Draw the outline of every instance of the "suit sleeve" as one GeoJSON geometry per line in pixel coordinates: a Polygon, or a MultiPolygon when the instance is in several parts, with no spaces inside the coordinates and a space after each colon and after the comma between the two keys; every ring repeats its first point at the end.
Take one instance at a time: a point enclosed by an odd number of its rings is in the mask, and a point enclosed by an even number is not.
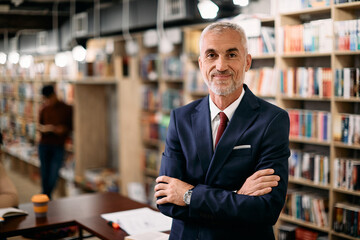
{"type": "MultiPolygon", "coordinates": [[[[160,169],[159,176],[165,175],[167,176],[176,178],[186,182],[188,182],[185,176],[185,158],[182,152],[180,141],[178,135],[176,128],[176,122],[175,113],[176,112],[172,111],[166,139],[166,145],[164,153],[162,154],[161,165],[160,169]]],[[[168,204],[157,205],[158,209],[164,214],[171,217],[186,220],[184,219],[189,219],[189,208],[168,203],[168,204]]]]}
{"type": "Polygon", "coordinates": [[[289,147],[289,121],[288,114],[284,111],[279,112],[268,125],[260,144],[259,159],[255,171],[262,169],[271,168],[275,169],[275,174],[280,176],[279,186],[273,188],[271,192],[262,196],[250,196],[237,194],[233,192],[224,190],[206,185],[197,185],[193,192],[188,215],[192,218],[202,217],[211,220],[237,222],[249,224],[261,224],[274,225],[276,222],[284,204],[287,190],[288,176],[288,158],[290,154],[289,147]]]}

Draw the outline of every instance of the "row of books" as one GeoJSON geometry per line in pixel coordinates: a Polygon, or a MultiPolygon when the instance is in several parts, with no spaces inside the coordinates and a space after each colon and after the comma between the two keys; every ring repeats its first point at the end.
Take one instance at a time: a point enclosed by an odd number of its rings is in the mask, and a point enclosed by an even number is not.
{"type": "Polygon", "coordinates": [[[356,2],[360,0],[334,0],[334,4],[338,4],[352,2],[356,2]]]}
{"type": "MultiPolygon", "coordinates": [[[[187,83],[186,88],[191,92],[207,92],[208,90],[207,86],[202,77],[200,70],[198,68],[194,68],[190,70],[186,73],[187,83]]],[[[247,76],[247,75],[248,74],[244,75],[247,76]]]]}
{"type": "Polygon", "coordinates": [[[250,69],[245,75],[245,79],[244,81],[255,95],[262,96],[275,96],[276,94],[277,89],[276,78],[276,72],[274,68],[268,67],[263,67],[265,68],[254,69],[250,69]]]}
{"type": "Polygon", "coordinates": [[[334,187],[339,188],[344,188],[348,190],[354,190],[359,191],[360,189],[360,159],[339,158],[335,158],[334,163],[334,172],[333,170],[334,176],[334,187]]]}
{"type": "Polygon", "coordinates": [[[290,1],[284,0],[280,0],[278,6],[279,6],[279,10],[281,13],[284,12],[297,11],[302,9],[311,8],[321,7],[330,6],[330,1],[332,0],[296,0],[290,1]]]}
{"type": "Polygon", "coordinates": [[[33,105],[35,104],[31,101],[21,101],[10,99],[3,98],[2,100],[1,98],[0,112],[3,113],[12,113],[17,115],[18,116],[28,119],[32,119],[37,116],[38,112],[38,108],[33,105]]]}
{"type": "Polygon", "coordinates": [[[280,224],[278,228],[278,240],[327,240],[329,239],[327,235],[323,233],[320,233],[316,231],[301,227],[291,224],[280,224]]]}
{"type": "Polygon", "coordinates": [[[289,175],[297,179],[305,179],[313,181],[315,185],[316,184],[324,185],[328,185],[330,181],[330,167],[329,156],[324,155],[313,152],[305,152],[301,150],[295,149],[291,149],[291,155],[289,158],[289,175]]]}
{"type": "Polygon", "coordinates": [[[146,148],[144,149],[143,150],[143,162],[142,160],[145,169],[153,170],[154,171],[158,172],[160,168],[160,162],[161,160],[159,151],[156,149],[146,148]]]}
{"type": "Polygon", "coordinates": [[[355,19],[351,20],[341,21],[336,21],[334,22],[335,42],[335,46],[336,50],[346,50],[355,51],[360,50],[360,37],[359,33],[360,27],[360,19],[355,19]]]}
{"type": "Polygon", "coordinates": [[[275,49],[275,32],[274,27],[266,27],[262,26],[260,30],[260,36],[254,37],[249,37],[248,40],[248,51],[251,55],[256,56],[267,54],[274,54],[276,50],[275,49]]]}
{"type": "Polygon", "coordinates": [[[183,105],[183,93],[181,90],[177,89],[168,89],[164,91],[163,91],[161,95],[161,109],[165,111],[169,111],[175,108],[179,107],[183,105]]]}
{"type": "Polygon", "coordinates": [[[152,113],[148,113],[150,114],[143,114],[141,119],[142,125],[142,138],[145,140],[156,140],[165,141],[168,127],[170,120],[170,116],[166,114],[152,113]]]}
{"type": "Polygon", "coordinates": [[[328,226],[328,198],[327,194],[317,193],[311,190],[299,189],[294,188],[292,189],[288,189],[286,200],[283,210],[283,213],[289,216],[308,222],[310,222],[320,227],[324,227],[328,226]]]}
{"type": "Polygon", "coordinates": [[[281,93],[285,95],[290,97],[294,96],[307,97],[314,97],[327,98],[331,97],[331,93],[332,73],[331,68],[315,68],[309,67],[310,68],[301,67],[296,68],[292,67],[285,70],[280,70],[280,89],[281,93]]]}
{"type": "Polygon", "coordinates": [[[182,58],[178,56],[170,56],[162,60],[158,54],[148,54],[141,59],[140,68],[141,77],[146,80],[153,81],[157,81],[160,77],[168,81],[177,80],[182,79],[184,75],[184,70],[182,58]]]}
{"type": "Polygon", "coordinates": [[[279,40],[280,52],[288,53],[305,52],[314,52],[327,53],[332,51],[333,47],[332,38],[333,40],[333,32],[332,19],[321,19],[312,21],[299,25],[288,25],[280,27],[278,38],[279,40]]]}
{"type": "Polygon", "coordinates": [[[290,120],[290,137],[302,138],[313,139],[313,140],[329,142],[331,138],[330,136],[331,130],[331,113],[324,111],[318,111],[298,109],[287,109],[290,120]]]}
{"type": "Polygon", "coordinates": [[[162,98],[159,98],[158,89],[154,87],[143,86],[142,91],[142,109],[147,110],[154,111],[160,108],[165,111],[169,111],[175,108],[179,107],[183,105],[183,94],[182,90],[169,88],[162,92],[161,97],[162,98]]]}
{"type": "Polygon", "coordinates": [[[360,144],[360,115],[354,114],[347,114],[343,113],[345,114],[340,114],[335,116],[334,119],[334,128],[333,132],[335,141],[340,141],[346,144],[351,145],[355,145],[360,144]]]}
{"type": "Polygon", "coordinates": [[[336,232],[344,233],[345,234],[356,238],[360,237],[360,226],[359,228],[360,220],[360,206],[357,204],[353,204],[346,202],[339,202],[334,205],[334,209],[333,228],[336,232]]]}
{"type": "Polygon", "coordinates": [[[344,68],[342,69],[335,69],[334,91],[334,95],[338,97],[342,97],[347,98],[353,97],[360,98],[360,73],[359,75],[360,69],[358,68],[344,68]]]}

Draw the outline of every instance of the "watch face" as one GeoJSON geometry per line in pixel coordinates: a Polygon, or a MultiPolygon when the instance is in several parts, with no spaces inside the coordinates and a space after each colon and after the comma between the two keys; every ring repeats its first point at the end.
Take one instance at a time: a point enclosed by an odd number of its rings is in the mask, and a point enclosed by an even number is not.
{"type": "Polygon", "coordinates": [[[189,205],[190,203],[192,192],[192,190],[188,190],[184,195],[184,201],[186,205],[189,205]]]}

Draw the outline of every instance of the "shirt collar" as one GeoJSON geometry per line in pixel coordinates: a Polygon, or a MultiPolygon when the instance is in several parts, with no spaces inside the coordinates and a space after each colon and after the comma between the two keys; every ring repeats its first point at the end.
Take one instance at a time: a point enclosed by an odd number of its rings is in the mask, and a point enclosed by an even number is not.
{"type": "MultiPolygon", "coordinates": [[[[236,109],[239,105],[244,95],[245,91],[244,87],[243,90],[241,94],[238,99],[237,99],[232,103],[225,109],[223,111],[226,115],[227,116],[229,121],[230,121],[236,109]]],[[[212,122],[215,118],[221,111],[215,104],[212,100],[209,94],[209,103],[211,118],[211,120],[212,122]]]]}

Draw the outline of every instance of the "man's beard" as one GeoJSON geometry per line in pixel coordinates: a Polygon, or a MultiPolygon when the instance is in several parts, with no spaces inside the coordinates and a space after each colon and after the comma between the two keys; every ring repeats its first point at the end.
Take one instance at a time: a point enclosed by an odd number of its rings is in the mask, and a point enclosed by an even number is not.
{"type": "MultiPolygon", "coordinates": [[[[236,81],[233,79],[231,79],[231,83],[229,86],[223,87],[222,88],[221,84],[216,84],[216,82],[222,82],[214,80],[216,81],[209,82],[207,78],[204,77],[204,80],[209,89],[215,94],[218,95],[222,96],[226,96],[232,93],[240,87],[241,87],[242,83],[242,81],[236,81]]],[[[224,73],[216,72],[216,74],[230,74],[228,73],[224,73]]],[[[233,76],[234,76],[232,72],[229,73],[233,76]]],[[[212,73],[209,75],[211,76],[214,74],[212,73]]],[[[245,73],[244,71],[243,76],[245,73]]]]}

